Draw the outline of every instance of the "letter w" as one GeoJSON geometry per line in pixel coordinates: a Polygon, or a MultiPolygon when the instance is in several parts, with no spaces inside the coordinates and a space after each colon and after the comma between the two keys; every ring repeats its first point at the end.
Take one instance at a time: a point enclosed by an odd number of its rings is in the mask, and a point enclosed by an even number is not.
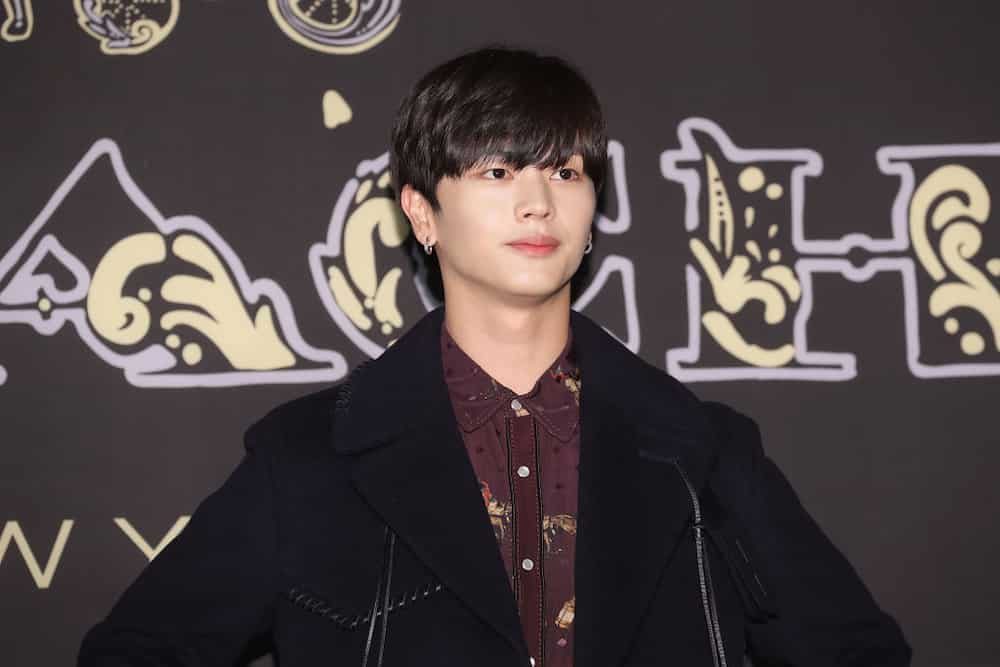
{"type": "Polygon", "coordinates": [[[39,589],[47,589],[50,585],[72,528],[74,521],[67,519],[62,522],[44,569],[41,568],[33,553],[23,532],[17,521],[7,521],[0,536],[0,563],[1,565],[12,540],[15,544],[31,575],[39,589]]]}

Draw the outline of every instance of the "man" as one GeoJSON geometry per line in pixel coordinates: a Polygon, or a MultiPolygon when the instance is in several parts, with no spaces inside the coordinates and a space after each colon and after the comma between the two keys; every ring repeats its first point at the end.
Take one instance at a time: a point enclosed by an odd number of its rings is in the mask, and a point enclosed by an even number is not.
{"type": "Polygon", "coordinates": [[[606,167],[606,136],[601,108],[589,85],[563,61],[519,51],[488,49],[456,58],[427,74],[402,103],[392,133],[392,174],[416,240],[439,262],[446,306],[427,315],[376,360],[360,366],[345,383],[279,407],[247,431],[247,456],[223,487],[201,505],[187,528],[145,571],[83,643],[81,665],[231,664],[253,644],[272,646],[282,665],[514,665],[602,667],[613,665],[763,665],[907,665],[911,654],[896,624],[878,608],[853,570],[806,513],[778,469],[763,455],[755,423],[724,406],[702,403],[668,375],[637,358],[594,323],[570,310],[570,281],[592,244],[591,223],[606,167]]]}

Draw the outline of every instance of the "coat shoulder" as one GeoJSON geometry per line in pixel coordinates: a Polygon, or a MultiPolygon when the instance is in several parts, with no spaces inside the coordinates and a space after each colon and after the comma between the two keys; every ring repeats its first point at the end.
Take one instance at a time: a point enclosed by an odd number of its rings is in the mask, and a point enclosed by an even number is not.
{"type": "Polygon", "coordinates": [[[343,383],[339,383],[285,402],[275,407],[247,428],[244,439],[247,450],[265,453],[271,456],[299,456],[313,454],[328,450],[331,444],[333,424],[337,407],[338,396],[341,392],[343,383]]]}
{"type": "Polygon", "coordinates": [[[754,419],[727,404],[714,401],[702,401],[702,407],[713,430],[723,447],[729,445],[738,447],[749,439],[759,441],[760,437],[758,425],[754,419]]]}
{"type": "Polygon", "coordinates": [[[727,404],[714,401],[703,401],[701,405],[717,445],[718,467],[723,469],[736,467],[745,469],[748,473],[757,463],[758,459],[764,456],[761,434],[757,422],[749,416],[727,404]]]}

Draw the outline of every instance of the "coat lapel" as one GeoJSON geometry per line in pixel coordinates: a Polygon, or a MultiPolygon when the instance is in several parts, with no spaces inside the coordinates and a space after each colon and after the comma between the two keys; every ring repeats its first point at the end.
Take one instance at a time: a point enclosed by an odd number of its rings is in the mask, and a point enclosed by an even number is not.
{"type": "Polygon", "coordinates": [[[439,343],[441,311],[434,311],[350,381],[351,406],[335,430],[335,446],[342,452],[355,454],[351,474],[356,487],[370,505],[455,596],[504,637],[526,661],[527,652],[519,622],[517,608],[478,485],[455,419],[442,374],[439,343]]]}
{"type": "MultiPolygon", "coordinates": [[[[712,459],[711,439],[696,398],[670,377],[636,357],[596,324],[574,311],[571,323],[582,375],[580,480],[575,571],[576,605],[574,654],[577,667],[620,665],[658,582],[659,576],[687,528],[692,511],[686,488],[669,460],[677,460],[697,489],[703,484],[712,459]]],[[[357,490],[454,594],[506,639],[523,659],[527,654],[515,603],[482,499],[451,408],[441,369],[439,340],[443,309],[428,314],[375,361],[362,366],[348,382],[349,409],[334,421],[334,443],[339,452],[353,455],[352,474],[357,490]]]]}
{"type": "Polygon", "coordinates": [[[668,460],[676,459],[696,487],[702,486],[711,458],[711,447],[696,399],[669,377],[638,359],[592,322],[574,313],[573,323],[582,376],[581,409],[581,449],[576,574],[575,664],[581,667],[621,665],[657,585],[661,573],[687,530],[692,514],[689,495],[676,469],[668,460]]]}
{"type": "Polygon", "coordinates": [[[470,463],[457,433],[453,436],[444,429],[429,429],[423,432],[407,434],[391,446],[375,449],[359,458],[352,471],[356,487],[395,532],[436,575],[445,586],[522,653],[526,655],[514,599],[492,529],[470,463]]]}

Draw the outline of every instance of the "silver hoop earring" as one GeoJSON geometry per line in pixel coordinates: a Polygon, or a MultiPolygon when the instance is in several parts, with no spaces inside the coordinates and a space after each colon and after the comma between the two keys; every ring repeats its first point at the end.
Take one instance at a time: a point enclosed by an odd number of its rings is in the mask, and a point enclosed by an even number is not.
{"type": "Polygon", "coordinates": [[[433,251],[433,244],[428,241],[423,246],[424,250],[427,255],[431,255],[433,251]]]}
{"type": "Polygon", "coordinates": [[[586,246],[584,250],[584,254],[588,254],[592,251],[593,247],[592,240],[592,235],[591,235],[589,236],[588,237],[588,241],[586,246]]]}

